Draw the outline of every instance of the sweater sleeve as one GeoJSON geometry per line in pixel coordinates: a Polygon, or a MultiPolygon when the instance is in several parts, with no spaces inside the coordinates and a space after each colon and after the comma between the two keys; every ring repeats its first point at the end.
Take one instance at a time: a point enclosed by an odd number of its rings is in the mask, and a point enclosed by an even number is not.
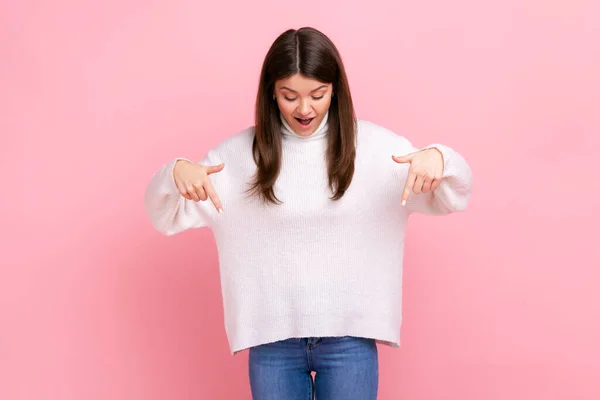
{"type": "MultiPolygon", "coordinates": [[[[435,191],[431,192],[417,194],[411,193],[406,204],[409,213],[415,212],[433,215],[442,215],[465,210],[467,206],[472,190],[472,171],[469,165],[461,154],[447,146],[439,144],[434,144],[424,148],[436,148],[442,153],[444,165],[442,179],[441,183],[435,191]]],[[[420,150],[413,148],[413,152],[420,150]]]]}
{"type": "MultiPolygon", "coordinates": [[[[152,224],[156,230],[165,235],[170,236],[188,229],[195,228],[205,227],[209,226],[211,214],[210,207],[210,200],[197,202],[192,200],[188,200],[180,194],[174,179],[173,170],[175,165],[178,160],[182,160],[191,161],[185,158],[176,158],[164,165],[153,175],[148,184],[145,192],[144,201],[144,206],[152,224]]],[[[205,165],[212,165],[208,155],[199,163],[205,165]]]]}

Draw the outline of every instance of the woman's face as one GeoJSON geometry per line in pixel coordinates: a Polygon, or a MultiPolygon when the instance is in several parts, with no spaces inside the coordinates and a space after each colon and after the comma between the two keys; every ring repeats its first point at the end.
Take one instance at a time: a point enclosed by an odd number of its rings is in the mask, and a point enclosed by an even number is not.
{"type": "Polygon", "coordinates": [[[274,94],[279,108],[286,121],[296,134],[303,136],[309,136],[313,134],[322,121],[330,107],[332,94],[332,84],[323,83],[313,79],[307,78],[298,73],[289,77],[276,82],[274,94]]]}

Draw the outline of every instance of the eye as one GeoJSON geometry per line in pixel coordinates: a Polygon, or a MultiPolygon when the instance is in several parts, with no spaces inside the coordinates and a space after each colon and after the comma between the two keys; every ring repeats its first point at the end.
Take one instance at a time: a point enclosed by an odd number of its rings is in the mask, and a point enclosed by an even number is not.
{"type": "Polygon", "coordinates": [[[289,98],[286,96],[284,96],[285,100],[290,101],[288,102],[292,102],[296,100],[296,98],[289,98]]]}
{"type": "Polygon", "coordinates": [[[323,95],[316,97],[315,96],[311,97],[315,100],[319,100],[323,98],[325,96],[323,95]]]}

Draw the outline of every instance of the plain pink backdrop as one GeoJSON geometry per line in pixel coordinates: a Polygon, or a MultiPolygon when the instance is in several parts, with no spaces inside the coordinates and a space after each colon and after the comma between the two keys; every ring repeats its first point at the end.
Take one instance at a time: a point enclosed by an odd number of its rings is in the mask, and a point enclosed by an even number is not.
{"type": "Polygon", "coordinates": [[[194,230],[167,239],[153,230],[143,210],[143,192],[152,172],[176,155],[198,159],[212,146],[252,124],[253,106],[260,64],[271,42],[286,28],[311,25],[331,36],[344,56],[359,118],[369,119],[406,136],[418,146],[440,141],[462,152],[474,168],[475,189],[468,212],[443,218],[416,216],[409,225],[405,268],[402,349],[380,347],[381,369],[380,398],[412,400],[600,399],[600,257],[598,160],[600,156],[600,5],[590,1],[355,1],[159,1],[3,0],[0,4],[0,227],[0,398],[4,400],[250,399],[245,353],[230,357],[223,325],[216,249],[210,230],[194,230]]]}

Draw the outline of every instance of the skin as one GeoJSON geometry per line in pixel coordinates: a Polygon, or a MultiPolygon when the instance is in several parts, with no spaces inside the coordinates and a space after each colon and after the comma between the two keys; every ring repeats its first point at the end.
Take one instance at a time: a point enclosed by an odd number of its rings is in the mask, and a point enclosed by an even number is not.
{"type": "Polygon", "coordinates": [[[313,134],[325,116],[330,106],[333,93],[333,87],[331,83],[325,83],[314,79],[308,78],[300,74],[295,74],[291,76],[280,80],[275,83],[274,95],[280,111],[288,124],[296,134],[303,136],[309,136],[313,134]],[[309,126],[304,126],[295,118],[314,118],[309,126]]]}
{"type": "Polygon", "coordinates": [[[208,176],[222,171],[224,167],[223,163],[213,166],[207,166],[183,160],[177,161],[173,170],[173,174],[174,180],[180,194],[187,199],[197,202],[200,201],[205,201],[209,198],[219,213],[223,214],[223,207],[214,187],[208,176]]]}
{"type": "Polygon", "coordinates": [[[437,148],[429,148],[403,156],[392,156],[393,161],[400,164],[410,164],[407,179],[402,196],[402,205],[405,206],[407,200],[411,193],[417,194],[431,192],[435,191],[439,186],[442,180],[444,166],[443,155],[437,148]]]}

